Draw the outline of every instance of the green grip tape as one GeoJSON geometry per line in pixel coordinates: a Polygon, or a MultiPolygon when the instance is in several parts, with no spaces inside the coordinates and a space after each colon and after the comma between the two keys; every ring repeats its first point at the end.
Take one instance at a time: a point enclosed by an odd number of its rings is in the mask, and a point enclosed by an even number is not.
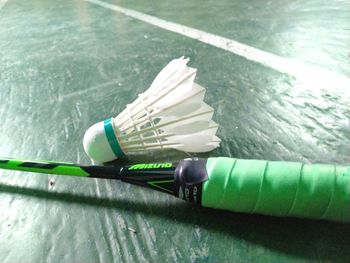
{"type": "Polygon", "coordinates": [[[206,166],[209,179],[203,183],[202,194],[202,205],[206,207],[249,213],[255,213],[278,216],[287,216],[340,221],[350,221],[350,166],[315,164],[305,164],[297,162],[268,161],[256,160],[245,160],[221,157],[219,158],[209,158],[206,166]]]}

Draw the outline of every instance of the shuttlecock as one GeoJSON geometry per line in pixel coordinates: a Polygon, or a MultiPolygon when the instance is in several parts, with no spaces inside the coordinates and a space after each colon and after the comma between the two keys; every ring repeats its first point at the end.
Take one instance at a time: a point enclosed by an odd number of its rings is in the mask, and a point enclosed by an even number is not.
{"type": "Polygon", "coordinates": [[[108,162],[123,156],[135,153],[142,153],[149,150],[164,149],[171,148],[186,152],[208,152],[218,147],[221,140],[215,135],[219,126],[212,119],[214,111],[210,106],[203,102],[206,89],[194,82],[197,70],[187,66],[188,59],[182,58],[172,60],[156,77],[148,90],[138,96],[136,100],[130,104],[116,117],[95,124],[88,129],[84,137],[84,148],[89,157],[98,162],[108,162]]]}

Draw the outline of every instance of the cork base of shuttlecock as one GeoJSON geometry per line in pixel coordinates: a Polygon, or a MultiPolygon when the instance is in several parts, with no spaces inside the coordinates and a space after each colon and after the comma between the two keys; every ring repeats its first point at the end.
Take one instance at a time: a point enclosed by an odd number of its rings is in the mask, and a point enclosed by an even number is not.
{"type": "Polygon", "coordinates": [[[122,146],[118,143],[120,142],[119,135],[116,135],[112,119],[110,119],[105,121],[97,123],[91,126],[86,132],[84,136],[83,143],[84,149],[88,156],[95,161],[102,163],[111,161],[123,156],[124,154],[122,146]]]}

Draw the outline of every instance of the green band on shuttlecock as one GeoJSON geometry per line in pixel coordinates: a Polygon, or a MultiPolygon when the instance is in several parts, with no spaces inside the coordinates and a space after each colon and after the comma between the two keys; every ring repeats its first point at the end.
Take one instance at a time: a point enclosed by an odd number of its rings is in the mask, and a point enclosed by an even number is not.
{"type": "Polygon", "coordinates": [[[104,121],[104,127],[105,133],[107,137],[109,144],[112,149],[113,153],[115,154],[115,156],[119,158],[124,156],[125,155],[121,148],[119,143],[116,137],[113,127],[112,122],[112,118],[111,118],[104,121]]]}

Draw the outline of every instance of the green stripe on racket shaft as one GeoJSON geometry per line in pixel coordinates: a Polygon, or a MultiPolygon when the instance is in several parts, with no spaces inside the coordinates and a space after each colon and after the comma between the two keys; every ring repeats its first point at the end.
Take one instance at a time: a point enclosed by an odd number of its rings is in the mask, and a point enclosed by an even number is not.
{"type": "Polygon", "coordinates": [[[117,179],[119,178],[114,178],[119,173],[120,167],[96,166],[81,166],[76,164],[59,162],[43,161],[20,160],[16,159],[8,159],[0,158],[0,169],[14,170],[32,172],[39,173],[52,174],[72,176],[85,177],[110,178],[117,179]]]}
{"type": "Polygon", "coordinates": [[[318,164],[305,164],[297,162],[266,161],[258,160],[246,160],[221,157],[216,158],[183,160],[177,163],[168,163],[168,166],[161,163],[155,164],[138,164],[130,166],[117,167],[103,166],[80,166],[72,164],[36,162],[12,160],[0,160],[0,168],[45,173],[79,176],[117,179],[169,193],[186,200],[210,208],[221,209],[238,212],[263,214],[277,216],[285,216],[342,221],[350,221],[350,166],[318,164]]]}

